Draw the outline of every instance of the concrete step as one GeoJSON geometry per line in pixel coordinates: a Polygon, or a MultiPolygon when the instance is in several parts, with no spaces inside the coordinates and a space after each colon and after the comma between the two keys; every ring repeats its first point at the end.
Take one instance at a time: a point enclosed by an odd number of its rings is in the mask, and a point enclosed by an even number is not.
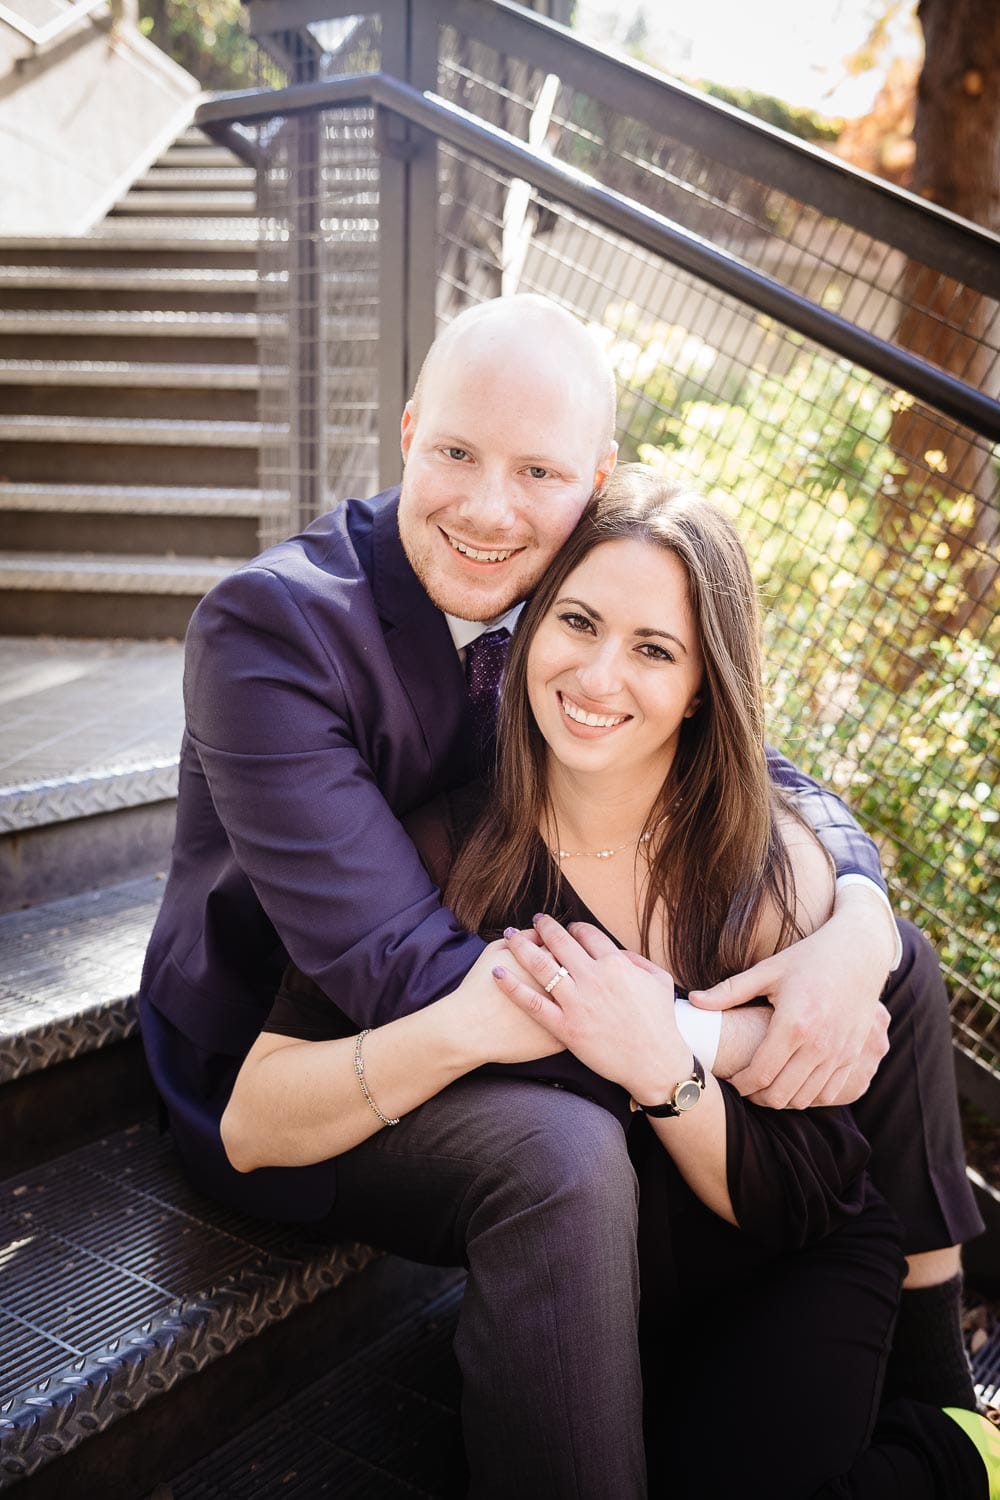
{"type": "Polygon", "coordinates": [[[167,483],[250,488],[255,484],[261,441],[270,435],[278,436],[278,429],[252,421],[44,416],[26,415],[0,417],[0,441],[3,445],[3,479],[18,482],[167,483]]]}
{"type": "MultiPolygon", "coordinates": [[[[284,376],[270,366],[264,372],[255,364],[169,364],[131,360],[105,361],[0,360],[0,415],[106,417],[109,411],[122,418],[167,419],[192,419],[251,422],[257,419],[261,381],[276,382],[284,376]]],[[[338,378],[338,390],[346,394],[360,389],[357,379],[350,385],[338,378]]],[[[374,401],[374,376],[365,389],[374,401]]]]}
{"type": "Polygon", "coordinates": [[[262,379],[275,379],[280,372],[275,368],[260,369],[257,365],[192,364],[188,363],[163,364],[135,361],[68,361],[0,360],[0,386],[65,387],[87,387],[123,389],[134,387],[142,388],[196,390],[202,393],[221,389],[245,391],[257,391],[262,379]]]}
{"type": "Polygon", "coordinates": [[[79,360],[81,354],[90,360],[119,360],[239,363],[256,361],[258,337],[264,329],[279,329],[276,320],[261,320],[252,312],[223,312],[99,310],[62,311],[24,310],[5,314],[0,321],[0,359],[79,360]]]}
{"type": "Polygon", "coordinates": [[[230,164],[212,166],[201,163],[181,166],[156,164],[141,178],[132,184],[132,192],[163,191],[178,189],[227,194],[233,189],[254,192],[256,176],[255,171],[233,158],[230,164]]]}
{"type": "Polygon", "coordinates": [[[18,415],[0,419],[0,441],[10,443],[96,445],[126,445],[130,447],[230,448],[257,451],[262,440],[279,437],[278,428],[255,422],[233,422],[168,419],[144,420],[113,417],[78,420],[70,416],[58,417],[18,415]]]}
{"type": "Polygon", "coordinates": [[[193,607],[204,593],[243,559],[230,557],[170,557],[143,555],[2,552],[0,556],[0,632],[10,636],[58,635],[79,638],[182,639],[193,607]]]}
{"type": "Polygon", "coordinates": [[[197,312],[176,311],[158,312],[121,310],[110,312],[72,312],[24,311],[10,314],[3,319],[2,332],[7,337],[25,334],[98,337],[105,335],[141,337],[256,338],[261,329],[261,321],[255,313],[197,312]]]}
{"type": "Polygon", "coordinates": [[[31,310],[55,312],[88,310],[236,312],[251,313],[256,309],[257,277],[255,269],[203,270],[196,269],[36,267],[0,266],[0,311],[14,313],[31,310]]]}
{"type": "Polygon", "coordinates": [[[156,167],[187,167],[195,164],[199,167],[209,169],[235,167],[245,170],[242,162],[234,153],[225,148],[208,144],[200,148],[189,145],[169,147],[157,160],[156,167]]]}
{"type": "Polygon", "coordinates": [[[185,231],[151,236],[145,224],[118,223],[114,228],[113,239],[95,234],[85,237],[0,237],[0,261],[19,266],[100,268],[150,268],[249,268],[256,272],[257,254],[257,237],[212,237],[201,222],[193,226],[186,224],[185,231]]]}
{"type": "Polygon", "coordinates": [[[253,488],[237,489],[126,485],[57,485],[0,483],[0,514],[21,512],[58,514],[63,517],[74,514],[121,516],[161,515],[175,517],[212,515],[256,519],[287,507],[287,496],[277,491],[268,492],[253,488]]]}
{"type": "Polygon", "coordinates": [[[91,229],[88,237],[91,241],[114,245],[120,241],[132,247],[143,242],[155,244],[192,241],[208,242],[217,248],[225,244],[256,244],[260,238],[257,220],[248,216],[218,216],[200,215],[184,217],[177,214],[162,214],[145,218],[130,215],[120,216],[110,215],[91,229]]]}
{"type": "Polygon", "coordinates": [[[201,214],[214,219],[225,217],[257,217],[255,193],[251,192],[208,192],[186,191],[160,192],[153,190],[142,190],[136,187],[111,208],[109,216],[116,217],[140,215],[165,216],[175,214],[179,217],[188,218],[201,214]]]}
{"type": "Polygon", "coordinates": [[[255,290],[258,278],[255,268],[234,268],[213,270],[208,268],[108,267],[98,265],[86,267],[40,266],[0,265],[0,290],[29,290],[41,288],[57,291],[97,290],[174,292],[196,290],[224,294],[232,294],[255,290]]]}
{"type": "MultiPolygon", "coordinates": [[[[178,756],[183,724],[181,692],[182,650],[177,644],[55,639],[7,639],[0,641],[0,910],[5,912],[151,874],[166,866],[172,837],[178,756]]],[[[3,596],[24,602],[22,594],[3,596]]]]}

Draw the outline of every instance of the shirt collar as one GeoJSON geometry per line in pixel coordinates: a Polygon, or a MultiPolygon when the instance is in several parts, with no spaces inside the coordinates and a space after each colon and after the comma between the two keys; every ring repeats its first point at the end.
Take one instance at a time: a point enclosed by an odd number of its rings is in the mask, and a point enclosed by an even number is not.
{"type": "Polygon", "coordinates": [[[512,632],[523,607],[523,600],[494,620],[484,622],[470,621],[445,613],[445,619],[457,652],[461,652],[481,635],[489,631],[505,628],[512,632]]]}

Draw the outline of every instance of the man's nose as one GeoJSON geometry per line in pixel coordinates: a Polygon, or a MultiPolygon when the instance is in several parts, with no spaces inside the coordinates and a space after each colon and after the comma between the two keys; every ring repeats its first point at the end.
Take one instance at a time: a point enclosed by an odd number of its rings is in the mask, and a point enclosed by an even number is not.
{"type": "Polygon", "coordinates": [[[493,537],[513,530],[516,522],[514,498],[505,475],[481,469],[467,485],[464,496],[459,508],[462,516],[475,526],[481,536],[493,537]]]}

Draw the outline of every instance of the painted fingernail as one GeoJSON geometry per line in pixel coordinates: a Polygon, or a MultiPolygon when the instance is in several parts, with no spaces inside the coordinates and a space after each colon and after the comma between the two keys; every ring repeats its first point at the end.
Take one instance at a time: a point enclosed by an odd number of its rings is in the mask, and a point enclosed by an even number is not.
{"type": "Polygon", "coordinates": [[[507,978],[507,970],[501,966],[495,966],[492,970],[492,974],[497,980],[507,978]]]}
{"type": "Polygon", "coordinates": [[[517,934],[517,930],[514,926],[509,926],[503,930],[503,935],[505,939],[509,939],[517,934]]]}
{"type": "Polygon", "coordinates": [[[533,924],[537,923],[544,917],[545,913],[535,913],[532,919],[533,924]]]}

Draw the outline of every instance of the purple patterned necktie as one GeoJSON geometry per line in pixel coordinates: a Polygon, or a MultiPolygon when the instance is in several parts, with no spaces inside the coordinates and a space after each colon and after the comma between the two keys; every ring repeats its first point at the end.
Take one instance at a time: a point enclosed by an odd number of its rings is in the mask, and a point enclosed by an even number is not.
{"type": "Polygon", "coordinates": [[[495,735],[500,689],[508,652],[510,633],[507,627],[483,633],[466,647],[465,667],[473,722],[481,750],[486,750],[495,735]]]}

